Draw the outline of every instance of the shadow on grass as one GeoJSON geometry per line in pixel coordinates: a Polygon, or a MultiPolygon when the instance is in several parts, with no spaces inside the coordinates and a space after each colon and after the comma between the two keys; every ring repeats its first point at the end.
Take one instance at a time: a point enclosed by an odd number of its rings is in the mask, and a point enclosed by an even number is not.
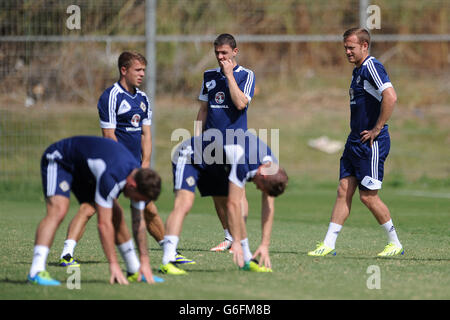
{"type": "MultiPolygon", "coordinates": [[[[108,261],[104,261],[96,260],[98,261],[89,260],[85,261],[76,259],[80,265],[98,264],[103,264],[108,263],[108,261]]],[[[49,261],[48,266],[54,266],[58,267],[59,266],[59,262],[50,262],[49,261]]]]}
{"type": "MultiPolygon", "coordinates": [[[[380,257],[372,256],[374,257],[366,256],[351,256],[341,255],[337,254],[336,256],[318,257],[310,257],[310,258],[315,260],[326,259],[340,259],[338,258],[353,260],[366,260],[389,261],[435,261],[439,262],[441,261],[446,262],[450,262],[450,258],[428,258],[406,257],[399,256],[393,257],[380,257]]],[[[306,252],[303,254],[307,255],[306,252]]]]}
{"type": "MultiPolygon", "coordinates": [[[[212,254],[219,254],[223,253],[225,254],[229,252],[228,250],[223,251],[219,252],[210,251],[209,249],[190,248],[182,249],[184,248],[180,248],[176,250],[180,252],[190,252],[188,251],[195,252],[208,252],[212,254]]],[[[270,253],[283,254],[300,254],[304,252],[293,251],[284,251],[274,250],[270,250],[270,253]]],[[[306,252],[303,253],[307,254],[306,253],[306,252]]]]}
{"type": "MultiPolygon", "coordinates": [[[[23,285],[27,285],[40,286],[29,282],[25,279],[26,280],[18,280],[5,278],[0,280],[0,284],[8,284],[23,285]]],[[[104,280],[96,279],[93,279],[89,280],[84,280],[83,279],[82,284],[109,284],[109,282],[104,280]]],[[[65,287],[65,284],[63,280],[61,283],[61,286],[55,286],[58,287],[65,287]]]]}

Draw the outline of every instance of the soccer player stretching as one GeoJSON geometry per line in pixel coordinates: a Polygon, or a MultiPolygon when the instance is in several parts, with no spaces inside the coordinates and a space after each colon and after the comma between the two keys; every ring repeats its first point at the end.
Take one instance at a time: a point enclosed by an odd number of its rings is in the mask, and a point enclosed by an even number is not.
{"type": "MultiPolygon", "coordinates": [[[[98,137],[79,136],[61,140],[48,147],[41,158],[41,172],[44,195],[46,200],[47,214],[37,227],[33,258],[28,277],[28,281],[39,285],[50,286],[60,285],[60,282],[52,278],[46,270],[46,260],[56,232],[69,209],[70,196],[71,190],[80,203],[94,203],[95,209],[98,213],[98,228],[102,245],[109,263],[110,277],[110,283],[128,284],[127,280],[122,273],[115,251],[115,241],[120,238],[129,237],[129,233],[124,219],[122,210],[115,210],[115,200],[123,190],[123,195],[134,201],[153,201],[157,199],[160,193],[161,185],[161,179],[156,172],[148,168],[139,168],[140,164],[124,146],[109,139],[98,137]]],[[[140,263],[137,280],[145,278],[148,283],[155,283],[152,273],[148,253],[145,227],[142,219],[138,234],[140,254],[140,263]]]]}
{"type": "Polygon", "coordinates": [[[368,208],[385,231],[388,237],[388,243],[382,252],[377,256],[392,256],[405,253],[397,235],[388,208],[379,197],[378,192],[382,185],[384,163],[388,155],[390,147],[390,139],[387,122],[392,113],[397,99],[395,91],[382,64],[369,54],[370,36],[367,30],[358,28],[353,28],[346,31],[343,36],[344,46],[348,62],[355,64],[350,89],[351,131],[348,137],[343,154],[340,160],[340,178],[335,205],[333,209],[328,231],[323,242],[319,244],[315,250],[308,252],[309,256],[324,256],[330,254],[336,255],[335,244],[337,237],[350,213],[352,199],[357,187],[359,188],[360,199],[368,208]]]}

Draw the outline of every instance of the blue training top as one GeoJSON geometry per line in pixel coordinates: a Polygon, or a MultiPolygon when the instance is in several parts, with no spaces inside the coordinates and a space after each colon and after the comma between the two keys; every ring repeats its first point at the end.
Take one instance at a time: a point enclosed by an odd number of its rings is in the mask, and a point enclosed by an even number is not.
{"type": "Polygon", "coordinates": [[[118,81],[113,85],[105,90],[99,99],[98,104],[98,109],[100,120],[100,126],[104,129],[115,129],[115,134],[119,142],[126,146],[131,153],[140,161],[142,157],[141,145],[142,125],[151,125],[152,113],[151,106],[145,93],[136,88],[136,93],[133,95],[124,89],[118,81]]]}
{"type": "Polygon", "coordinates": [[[93,178],[96,183],[95,202],[104,207],[111,208],[113,204],[113,199],[117,198],[125,185],[126,179],[133,170],[140,167],[140,164],[125,146],[111,139],[89,136],[76,136],[58,141],[47,149],[53,148],[57,150],[58,154],[58,163],[64,167],[67,171],[71,172],[72,176],[82,183],[84,182],[89,183],[93,178]]]}
{"type": "MultiPolygon", "coordinates": [[[[205,130],[212,128],[219,129],[224,135],[226,129],[238,129],[247,130],[247,114],[248,104],[244,110],[238,110],[232,101],[227,80],[220,68],[208,70],[204,72],[202,88],[199,96],[199,100],[208,102],[208,109],[205,127],[205,130]]],[[[239,65],[235,65],[233,74],[237,84],[248,100],[250,102],[254,94],[255,83],[254,72],[239,65]]]]}
{"type": "MultiPolygon", "coordinates": [[[[371,130],[375,125],[380,115],[382,98],[382,93],[386,88],[393,87],[383,65],[372,56],[368,56],[364,61],[360,67],[355,67],[353,71],[351,84],[349,92],[350,98],[351,117],[350,122],[351,132],[348,139],[355,142],[360,140],[360,133],[365,130],[371,130]]],[[[387,124],[381,131],[380,136],[387,134],[387,124]]]]}

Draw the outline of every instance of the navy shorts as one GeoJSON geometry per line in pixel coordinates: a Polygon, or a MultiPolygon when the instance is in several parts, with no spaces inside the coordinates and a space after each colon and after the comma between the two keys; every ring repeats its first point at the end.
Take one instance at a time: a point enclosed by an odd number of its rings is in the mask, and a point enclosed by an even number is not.
{"type": "Polygon", "coordinates": [[[181,189],[195,192],[196,185],[202,197],[209,196],[228,196],[228,180],[229,166],[225,165],[210,165],[205,168],[201,168],[194,164],[182,163],[173,164],[173,168],[174,190],[179,190],[181,189]]]}
{"type": "Polygon", "coordinates": [[[96,183],[94,179],[84,179],[83,182],[73,176],[70,166],[65,163],[63,157],[59,151],[52,144],[44,153],[41,159],[41,174],[44,196],[49,197],[56,195],[64,196],[70,199],[70,192],[72,191],[79,202],[80,203],[88,202],[89,203],[94,203],[96,183]]]}
{"type": "Polygon", "coordinates": [[[381,188],[384,172],[384,163],[389,153],[390,147],[390,139],[389,134],[384,134],[383,137],[378,136],[371,147],[369,142],[364,143],[347,140],[343,154],[340,160],[340,179],[350,176],[355,176],[359,184],[359,190],[377,190],[381,188]]]}

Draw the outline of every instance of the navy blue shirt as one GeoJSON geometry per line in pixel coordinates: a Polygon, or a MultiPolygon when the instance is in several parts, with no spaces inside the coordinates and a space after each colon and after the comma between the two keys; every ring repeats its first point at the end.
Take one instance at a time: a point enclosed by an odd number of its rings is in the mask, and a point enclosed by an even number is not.
{"type": "Polygon", "coordinates": [[[61,140],[52,145],[58,150],[60,157],[59,163],[68,171],[80,182],[86,181],[86,184],[93,180],[96,182],[95,202],[104,207],[111,208],[113,203],[113,199],[117,198],[124,187],[126,183],[126,179],[133,170],[140,167],[140,164],[125,146],[111,139],[99,137],[83,136],[76,136],[61,140]]]}
{"type": "Polygon", "coordinates": [[[131,153],[140,161],[142,157],[141,143],[142,125],[151,125],[152,111],[146,94],[137,88],[135,94],[133,95],[124,89],[118,81],[114,85],[106,89],[101,96],[98,102],[98,109],[100,120],[100,126],[104,129],[115,129],[115,134],[119,142],[126,146],[131,153]]]}
{"type": "Polygon", "coordinates": [[[238,140],[233,144],[226,144],[224,148],[227,161],[231,166],[229,177],[229,181],[242,188],[244,188],[246,182],[251,180],[256,174],[258,169],[262,164],[270,162],[277,163],[279,162],[272,153],[271,149],[260,139],[248,130],[245,134],[245,139],[238,140]]]}
{"type": "MultiPolygon", "coordinates": [[[[368,56],[364,61],[360,67],[355,67],[353,71],[351,84],[349,92],[350,98],[351,117],[350,122],[351,132],[348,139],[355,142],[360,140],[360,133],[365,130],[371,130],[375,125],[380,115],[382,98],[382,93],[386,88],[393,87],[383,65],[372,56],[368,56]]],[[[387,131],[387,126],[385,126],[379,135],[384,135],[387,131]]]]}
{"type": "Polygon", "coordinates": [[[268,162],[278,163],[277,158],[272,154],[272,150],[260,139],[249,130],[244,133],[237,138],[230,144],[223,144],[221,139],[211,141],[205,140],[203,136],[196,136],[181,143],[173,154],[172,160],[173,164],[179,164],[181,169],[186,164],[193,164],[197,170],[204,172],[208,170],[214,170],[220,165],[230,166],[228,180],[240,187],[243,188],[246,182],[252,179],[261,165],[268,162]]]}
{"type": "MultiPolygon", "coordinates": [[[[247,130],[247,114],[248,104],[244,110],[238,110],[232,101],[227,80],[220,68],[206,70],[204,73],[202,88],[199,96],[199,100],[208,102],[208,109],[205,127],[205,130],[212,128],[218,129],[225,135],[225,129],[238,129],[247,130]]],[[[250,103],[254,93],[255,84],[254,73],[250,70],[238,65],[234,67],[233,74],[237,84],[242,92],[244,93],[250,103]]]]}

